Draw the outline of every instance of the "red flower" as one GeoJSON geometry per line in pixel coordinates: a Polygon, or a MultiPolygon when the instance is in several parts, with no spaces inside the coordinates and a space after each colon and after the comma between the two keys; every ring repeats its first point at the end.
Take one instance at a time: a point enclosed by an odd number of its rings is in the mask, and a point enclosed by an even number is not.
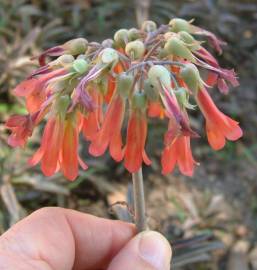
{"type": "Polygon", "coordinates": [[[132,173],[137,172],[141,166],[143,161],[150,166],[151,162],[146,153],[144,148],[146,140],[147,132],[147,123],[145,113],[140,109],[134,109],[131,113],[130,118],[128,123],[127,134],[127,139],[125,149],[124,164],[128,171],[132,173]]]}
{"type": "Polygon", "coordinates": [[[235,121],[220,111],[215,105],[206,89],[199,89],[196,99],[199,106],[206,120],[206,129],[208,140],[211,146],[214,150],[218,150],[224,147],[225,143],[225,139],[232,141],[239,139],[243,133],[240,127],[239,128],[239,123],[235,121]]]}
{"type": "Polygon", "coordinates": [[[33,77],[20,83],[14,90],[14,94],[17,96],[24,96],[26,99],[26,106],[29,112],[33,113],[39,110],[42,103],[46,100],[47,96],[46,85],[49,80],[55,77],[66,74],[65,73],[65,69],[59,69],[50,72],[46,74],[41,75],[38,77],[33,77]]]}
{"type": "Polygon", "coordinates": [[[190,146],[190,138],[191,137],[182,135],[173,140],[175,141],[169,145],[165,146],[164,150],[162,154],[161,162],[162,166],[162,173],[165,174],[171,173],[174,169],[177,163],[182,174],[189,176],[193,176],[194,168],[197,163],[196,162],[193,158],[190,146]]]}
{"type": "MultiPolygon", "coordinates": [[[[116,81],[115,79],[111,74],[108,78],[108,85],[107,92],[105,96],[105,100],[107,104],[108,103],[110,102],[112,97],[115,92],[116,86],[116,81]]],[[[121,64],[120,63],[116,64],[116,65],[113,70],[114,73],[119,74],[123,72],[123,68],[121,64]]]]}
{"type": "Polygon", "coordinates": [[[99,156],[103,154],[106,150],[109,145],[110,150],[110,154],[114,160],[118,161],[122,160],[124,154],[122,150],[122,142],[121,131],[125,110],[125,99],[118,94],[116,94],[112,99],[109,105],[104,119],[103,124],[99,132],[95,135],[95,139],[93,139],[89,148],[89,153],[95,156],[99,156]]]}
{"type": "Polygon", "coordinates": [[[48,121],[45,127],[40,148],[36,152],[29,162],[32,166],[36,164],[41,160],[41,168],[43,173],[47,176],[51,176],[60,169],[62,170],[65,177],[70,180],[75,180],[78,174],[78,162],[85,170],[87,167],[87,165],[83,163],[80,159],[78,155],[78,135],[79,137],[78,125],[74,116],[71,116],[67,119],[65,121],[59,113],[55,117],[51,117],[48,121]]]}
{"type": "Polygon", "coordinates": [[[33,127],[33,122],[30,115],[13,115],[8,119],[6,123],[6,127],[12,131],[12,134],[9,136],[8,140],[8,144],[13,147],[24,146],[28,138],[32,135],[33,127]]]}
{"type": "Polygon", "coordinates": [[[165,112],[163,108],[160,103],[161,102],[155,101],[157,102],[149,102],[148,105],[148,113],[147,111],[148,116],[153,118],[156,117],[163,119],[165,115],[165,112]]]}
{"type": "Polygon", "coordinates": [[[88,140],[92,140],[100,129],[100,125],[102,122],[103,115],[102,108],[103,99],[96,89],[92,89],[91,94],[95,104],[96,104],[96,106],[95,110],[87,112],[86,116],[83,117],[82,126],[82,130],[84,137],[88,140]]]}

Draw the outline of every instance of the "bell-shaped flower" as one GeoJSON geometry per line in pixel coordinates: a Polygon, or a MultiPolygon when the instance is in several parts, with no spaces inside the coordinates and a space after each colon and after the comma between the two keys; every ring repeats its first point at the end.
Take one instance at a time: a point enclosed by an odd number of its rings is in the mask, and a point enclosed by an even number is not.
{"type": "Polygon", "coordinates": [[[223,113],[217,108],[206,89],[203,88],[198,91],[196,98],[197,103],[204,116],[206,120],[206,131],[208,140],[211,146],[215,150],[219,150],[225,146],[226,139],[231,141],[235,141],[241,137],[243,133],[239,125],[240,124],[223,113]]]}
{"type": "Polygon", "coordinates": [[[13,147],[17,147],[21,146],[23,147],[26,143],[28,138],[32,135],[33,127],[34,126],[33,121],[30,115],[13,115],[7,120],[6,124],[6,128],[10,129],[12,133],[11,134],[8,139],[8,144],[13,147]]]}
{"type": "Polygon", "coordinates": [[[77,121],[79,120],[78,115],[76,112],[66,115],[69,103],[69,98],[65,96],[61,97],[57,104],[55,109],[50,116],[44,129],[40,147],[29,161],[29,165],[35,165],[41,161],[41,168],[44,175],[48,176],[52,175],[61,169],[65,177],[70,180],[74,180],[78,174],[78,164],[80,164],[84,170],[88,166],[79,158],[78,153],[79,124],[77,121]]]}
{"type": "Polygon", "coordinates": [[[131,173],[137,172],[141,167],[143,162],[150,166],[151,162],[147,155],[145,151],[145,146],[147,134],[147,122],[145,109],[146,103],[144,94],[136,93],[133,97],[132,106],[128,123],[127,130],[127,135],[125,148],[124,163],[125,168],[131,173]]]}

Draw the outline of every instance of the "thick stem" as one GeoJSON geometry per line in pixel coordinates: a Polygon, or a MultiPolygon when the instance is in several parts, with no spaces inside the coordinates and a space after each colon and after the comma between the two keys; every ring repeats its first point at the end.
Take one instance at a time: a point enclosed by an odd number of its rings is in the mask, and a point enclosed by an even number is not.
{"type": "Polygon", "coordinates": [[[132,174],[133,186],[133,192],[135,219],[136,229],[137,227],[138,232],[141,232],[147,229],[146,215],[145,210],[145,205],[144,186],[143,181],[142,168],[140,168],[138,172],[132,174]]]}

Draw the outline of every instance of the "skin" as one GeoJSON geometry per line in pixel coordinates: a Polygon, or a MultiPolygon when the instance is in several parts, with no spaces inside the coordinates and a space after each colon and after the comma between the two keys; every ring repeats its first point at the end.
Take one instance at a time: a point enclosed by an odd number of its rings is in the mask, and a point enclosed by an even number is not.
{"type": "Polygon", "coordinates": [[[71,210],[59,208],[42,208],[18,223],[0,237],[0,266],[1,270],[76,270],[127,270],[131,269],[138,270],[170,269],[171,248],[163,236],[156,232],[147,232],[136,235],[136,231],[134,225],[118,221],[114,221],[100,218],[71,210]]]}

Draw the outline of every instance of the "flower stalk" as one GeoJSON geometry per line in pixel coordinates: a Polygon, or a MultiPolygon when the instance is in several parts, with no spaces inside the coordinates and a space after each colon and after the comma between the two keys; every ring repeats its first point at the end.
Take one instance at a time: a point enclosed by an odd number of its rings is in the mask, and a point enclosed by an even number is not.
{"type": "Polygon", "coordinates": [[[138,172],[132,173],[133,189],[134,210],[134,218],[136,226],[138,233],[139,233],[147,229],[147,224],[145,206],[144,186],[143,179],[142,168],[140,168],[138,172]]]}

